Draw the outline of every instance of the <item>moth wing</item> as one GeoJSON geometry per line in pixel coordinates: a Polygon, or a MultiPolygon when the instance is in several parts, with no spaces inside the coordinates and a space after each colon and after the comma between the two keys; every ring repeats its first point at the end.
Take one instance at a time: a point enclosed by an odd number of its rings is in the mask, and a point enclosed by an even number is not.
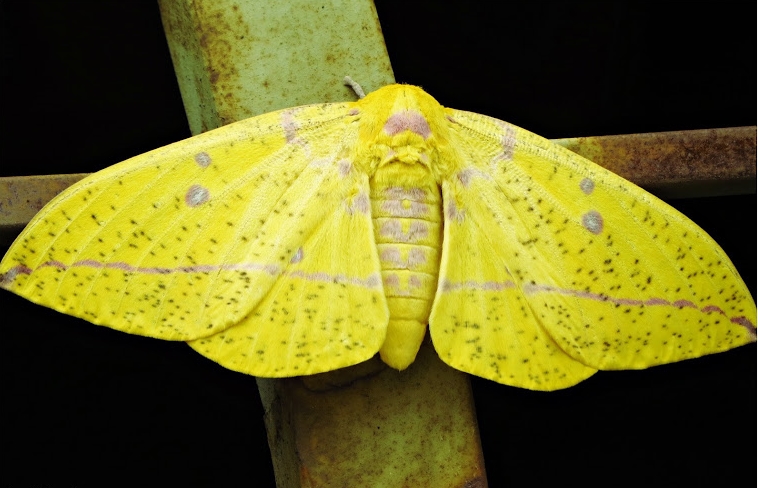
{"type": "Polygon", "coordinates": [[[442,195],[445,208],[445,221],[438,289],[433,303],[429,321],[429,331],[436,350],[442,360],[454,368],[507,385],[536,390],[553,390],[573,386],[595,373],[596,369],[585,365],[564,352],[552,337],[550,331],[543,327],[537,311],[533,309],[527,296],[519,290],[503,261],[501,250],[504,241],[494,240],[501,237],[490,227],[483,226],[473,215],[484,210],[485,203],[477,205],[474,200],[480,198],[496,205],[486,193],[475,195],[473,189],[462,192],[448,181],[442,184],[442,195]]]}
{"type": "MultiPolygon", "coordinates": [[[[552,358],[561,353],[592,369],[637,369],[723,351],[755,340],[756,306],[748,290],[725,253],[703,230],[675,209],[626,180],[569,151],[527,131],[498,120],[477,114],[450,110],[450,129],[460,150],[462,169],[442,186],[447,215],[439,288],[430,319],[433,342],[444,344],[444,359],[455,362],[454,367],[483,369],[491,379],[512,371],[518,361],[552,358]],[[482,303],[474,309],[480,336],[456,324],[473,321],[462,302],[475,299],[482,303]],[[495,332],[503,328],[510,330],[507,341],[515,334],[528,340],[511,345],[495,332]],[[508,364],[496,356],[506,348],[520,358],[508,364]],[[475,259],[464,259],[455,254],[468,247],[475,248],[475,259]],[[471,360],[480,342],[487,356],[471,360]],[[549,336],[551,347],[536,341],[549,336]],[[473,341],[450,340],[457,335],[473,341]]],[[[538,386],[563,387],[545,367],[538,386]]],[[[534,385],[534,371],[515,370],[534,385]]]]}
{"type": "Polygon", "coordinates": [[[188,342],[196,351],[231,369],[258,376],[277,377],[312,374],[352,365],[370,358],[378,351],[384,340],[389,316],[381,282],[380,267],[369,210],[368,183],[366,178],[361,191],[350,201],[326,215],[322,223],[297,251],[266,296],[235,326],[211,336],[188,342]]]}
{"type": "Polygon", "coordinates": [[[121,331],[164,339],[188,341],[214,335],[236,325],[266,329],[276,310],[282,313],[293,304],[273,301],[313,295],[311,317],[300,310],[289,321],[263,333],[267,340],[291,341],[294,348],[310,342],[312,333],[344,344],[346,362],[357,362],[376,352],[384,337],[387,311],[379,280],[379,262],[367,207],[367,177],[353,170],[347,159],[358,139],[356,124],[350,124],[349,104],[323,104],[275,112],[239,122],[145,154],[100,171],[72,186],[43,208],[11,246],[0,266],[2,287],[42,305],[121,331]],[[306,319],[323,320],[345,313],[342,295],[365,306],[360,321],[366,327],[348,330],[355,323],[317,332],[306,319]],[[359,260],[353,261],[334,243],[352,232],[351,248],[362,246],[359,260]],[[352,346],[361,353],[349,353],[352,346]]]}

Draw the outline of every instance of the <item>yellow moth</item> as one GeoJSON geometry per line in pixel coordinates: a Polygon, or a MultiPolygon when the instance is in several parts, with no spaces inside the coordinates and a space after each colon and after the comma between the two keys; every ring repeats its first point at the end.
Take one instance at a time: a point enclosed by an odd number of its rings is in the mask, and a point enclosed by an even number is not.
{"type": "Polygon", "coordinates": [[[391,84],[355,102],[313,105],[283,110],[248,119],[136,157],[89,176],[51,201],[17,238],[0,265],[0,286],[42,305],[129,333],[187,342],[194,350],[231,369],[258,376],[281,377],[318,373],[356,364],[379,353],[385,362],[400,371],[412,363],[428,329],[437,354],[452,367],[505,384],[537,390],[552,390],[573,386],[598,370],[637,369],[723,351],[756,340],[756,307],[749,292],[725,253],[704,231],[680,213],[633,184],[579,156],[523,129],[482,115],[442,107],[419,87],[391,84]]]}

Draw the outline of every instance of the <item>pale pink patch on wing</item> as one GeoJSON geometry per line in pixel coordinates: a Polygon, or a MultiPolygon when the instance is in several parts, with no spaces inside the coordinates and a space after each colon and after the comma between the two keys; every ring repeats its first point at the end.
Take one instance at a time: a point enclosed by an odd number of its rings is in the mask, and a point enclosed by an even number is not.
{"type": "Polygon", "coordinates": [[[509,160],[513,158],[516,142],[517,142],[515,130],[511,127],[506,127],[503,135],[501,141],[501,145],[503,149],[503,157],[509,160]]]}
{"type": "Polygon", "coordinates": [[[293,256],[290,261],[290,263],[295,264],[301,262],[304,256],[304,253],[302,247],[300,247],[293,256]]]}
{"type": "Polygon", "coordinates": [[[199,185],[192,185],[188,190],[185,195],[185,202],[188,206],[192,207],[196,207],[205,203],[209,200],[210,195],[209,191],[205,188],[199,185]]]}
{"type": "Polygon", "coordinates": [[[352,164],[349,160],[345,159],[338,161],[338,171],[340,175],[340,176],[345,177],[352,171],[352,164]]]}
{"type": "Polygon", "coordinates": [[[470,169],[465,169],[457,173],[457,177],[459,181],[460,181],[464,188],[468,186],[470,182],[474,175],[475,171],[469,168],[470,169]]]}
{"type": "Polygon", "coordinates": [[[307,147],[307,142],[297,135],[297,130],[300,126],[294,117],[294,110],[287,110],[282,113],[282,120],[281,124],[284,131],[285,139],[287,143],[299,145],[303,147],[307,147]]]}
{"type": "Polygon", "coordinates": [[[281,124],[285,134],[285,138],[288,143],[294,142],[297,137],[296,131],[297,129],[297,123],[291,111],[284,111],[282,114],[282,120],[281,124]]]}
{"type": "Polygon", "coordinates": [[[447,205],[447,212],[446,212],[448,219],[459,222],[463,222],[465,215],[465,211],[459,208],[454,201],[450,201],[447,205]]]}
{"type": "Polygon", "coordinates": [[[210,165],[212,161],[211,157],[209,156],[207,152],[200,152],[193,157],[195,161],[200,167],[204,168],[210,165]]]}
{"type": "Polygon", "coordinates": [[[503,130],[503,134],[500,141],[502,152],[496,156],[494,158],[491,163],[495,165],[503,161],[508,161],[512,160],[514,155],[516,142],[517,142],[515,129],[509,125],[501,121],[498,121],[503,130]]]}
{"type": "Polygon", "coordinates": [[[359,109],[355,108],[352,108],[348,113],[349,116],[354,116],[359,114],[360,113],[359,109]]]}
{"type": "Polygon", "coordinates": [[[421,136],[427,139],[431,134],[431,130],[427,122],[423,116],[417,112],[411,111],[401,111],[390,116],[384,126],[384,130],[388,135],[393,136],[408,130],[421,136]]]}
{"type": "Polygon", "coordinates": [[[356,212],[365,214],[369,213],[370,205],[370,201],[368,196],[364,193],[360,193],[354,197],[352,202],[348,208],[348,213],[352,215],[356,213],[356,212]]]}
{"type": "Polygon", "coordinates": [[[469,186],[468,185],[470,181],[471,175],[471,173],[467,170],[461,170],[457,175],[458,180],[462,184],[464,188],[469,186]]]}
{"type": "Polygon", "coordinates": [[[373,274],[364,280],[366,286],[374,288],[379,286],[381,283],[381,279],[380,275],[376,274],[373,274]]]}

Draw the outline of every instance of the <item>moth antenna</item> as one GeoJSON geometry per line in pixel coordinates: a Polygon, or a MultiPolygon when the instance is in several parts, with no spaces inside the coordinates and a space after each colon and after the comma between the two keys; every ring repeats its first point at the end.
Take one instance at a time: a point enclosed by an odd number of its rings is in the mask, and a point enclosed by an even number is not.
{"type": "Polygon", "coordinates": [[[355,81],[349,76],[345,76],[343,80],[344,85],[351,87],[358,97],[361,99],[365,97],[365,93],[362,88],[360,84],[355,81]]]}

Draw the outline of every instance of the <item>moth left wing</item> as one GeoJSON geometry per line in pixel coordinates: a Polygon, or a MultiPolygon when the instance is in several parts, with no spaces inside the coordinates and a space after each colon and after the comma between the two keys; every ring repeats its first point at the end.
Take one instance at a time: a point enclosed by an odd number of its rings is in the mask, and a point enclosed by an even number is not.
{"type": "Polygon", "coordinates": [[[722,351],[755,340],[755,303],[725,253],[703,230],[667,204],[618,176],[573,153],[527,131],[498,120],[468,112],[449,110],[449,127],[459,160],[457,172],[442,184],[446,216],[439,286],[430,318],[430,332],[441,358],[455,367],[499,382],[537,389],[558,389],[589,375],[591,369],[636,369],[722,351]]]}

